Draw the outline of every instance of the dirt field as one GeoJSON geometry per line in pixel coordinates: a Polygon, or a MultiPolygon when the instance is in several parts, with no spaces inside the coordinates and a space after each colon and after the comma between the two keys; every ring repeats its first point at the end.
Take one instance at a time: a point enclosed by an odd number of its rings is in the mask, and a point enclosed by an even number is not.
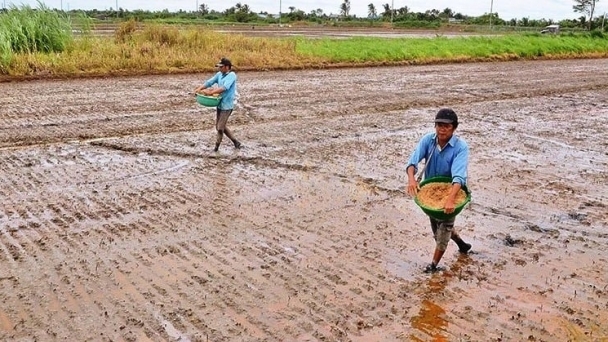
{"type": "Polygon", "coordinates": [[[230,125],[246,147],[235,151],[226,141],[217,154],[212,152],[214,110],[199,107],[188,93],[208,75],[191,75],[0,83],[0,266],[0,341],[608,341],[608,138],[608,60],[575,60],[282,72],[239,73],[241,99],[230,125]],[[434,113],[442,106],[452,106],[462,119],[458,132],[471,145],[470,185],[474,200],[455,221],[463,237],[473,244],[473,253],[462,257],[452,243],[442,261],[446,271],[432,275],[421,273],[435,248],[427,217],[403,191],[407,179],[403,167],[419,137],[431,130],[434,113]]]}

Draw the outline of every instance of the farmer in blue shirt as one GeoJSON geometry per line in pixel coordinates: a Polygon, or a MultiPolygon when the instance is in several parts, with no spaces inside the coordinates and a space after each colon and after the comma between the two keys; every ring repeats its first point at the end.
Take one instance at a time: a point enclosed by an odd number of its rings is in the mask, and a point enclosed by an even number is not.
{"type": "MultiPolygon", "coordinates": [[[[461,138],[455,135],[454,132],[458,126],[458,117],[452,109],[444,108],[438,111],[435,120],[435,133],[429,133],[422,138],[410,158],[406,168],[408,179],[407,192],[412,196],[416,196],[419,186],[415,176],[417,172],[417,166],[424,158],[426,165],[424,172],[425,178],[440,176],[452,177],[452,186],[443,208],[446,214],[454,213],[455,207],[455,198],[460,189],[466,186],[469,149],[467,143],[461,138]]],[[[471,245],[463,241],[454,227],[455,218],[441,221],[430,217],[431,227],[436,243],[436,247],[431,264],[425,268],[425,272],[434,272],[438,270],[437,266],[447,248],[448,243],[451,239],[457,244],[461,253],[466,253],[471,249],[471,245]]]]}
{"type": "Polygon", "coordinates": [[[220,69],[213,77],[209,79],[201,86],[195,89],[195,94],[200,94],[214,96],[221,96],[221,100],[218,105],[216,111],[216,122],[217,138],[214,150],[216,152],[218,151],[224,134],[232,141],[236,149],[241,148],[241,144],[233,135],[226,125],[229,117],[234,109],[234,104],[237,88],[237,77],[234,71],[232,71],[232,63],[228,58],[223,58],[215,65],[220,69]]]}

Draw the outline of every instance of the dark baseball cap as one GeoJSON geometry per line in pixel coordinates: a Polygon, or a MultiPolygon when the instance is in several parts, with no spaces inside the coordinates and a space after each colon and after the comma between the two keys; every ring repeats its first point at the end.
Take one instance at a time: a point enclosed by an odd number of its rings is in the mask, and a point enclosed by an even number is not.
{"type": "Polygon", "coordinates": [[[232,65],[231,61],[227,58],[223,57],[225,58],[221,58],[221,59],[216,65],[216,67],[227,66],[232,67],[232,65]]]}
{"type": "Polygon", "coordinates": [[[452,109],[446,108],[441,108],[437,113],[435,119],[435,123],[444,123],[456,125],[458,124],[458,118],[456,114],[452,109]]]}

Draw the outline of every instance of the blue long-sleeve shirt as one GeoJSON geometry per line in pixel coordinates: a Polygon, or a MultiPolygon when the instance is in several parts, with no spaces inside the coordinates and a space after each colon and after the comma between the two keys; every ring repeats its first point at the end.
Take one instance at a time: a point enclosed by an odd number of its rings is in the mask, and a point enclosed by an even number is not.
{"type": "Polygon", "coordinates": [[[437,176],[446,176],[452,178],[452,183],[458,183],[465,187],[467,180],[467,173],[469,150],[467,143],[462,139],[454,134],[441,151],[437,144],[436,139],[436,133],[427,133],[419,142],[417,147],[411,156],[407,165],[406,169],[410,166],[414,166],[416,174],[418,171],[417,165],[424,159],[428,165],[425,171],[425,178],[429,178],[437,176]]]}
{"type": "Polygon", "coordinates": [[[211,78],[204,83],[205,87],[209,87],[216,84],[220,87],[222,87],[226,90],[221,94],[222,98],[217,107],[221,110],[230,110],[234,108],[234,102],[237,89],[237,77],[234,72],[231,71],[225,74],[218,72],[211,78]]]}

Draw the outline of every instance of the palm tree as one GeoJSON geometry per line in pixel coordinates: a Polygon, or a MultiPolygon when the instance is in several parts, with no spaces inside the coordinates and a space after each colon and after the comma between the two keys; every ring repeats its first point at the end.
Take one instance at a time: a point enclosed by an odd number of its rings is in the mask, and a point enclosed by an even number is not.
{"type": "Polygon", "coordinates": [[[392,13],[391,6],[391,5],[387,3],[383,5],[384,11],[382,14],[382,17],[385,18],[390,18],[392,13]]]}
{"type": "Polygon", "coordinates": [[[340,5],[340,9],[341,13],[344,17],[348,17],[351,8],[350,5],[350,0],[344,0],[344,2],[340,5]]]}
{"type": "Polygon", "coordinates": [[[592,27],[591,28],[595,8],[596,4],[599,0],[574,0],[575,4],[572,9],[576,12],[582,13],[588,15],[589,18],[588,23],[588,27],[590,31],[592,27]]]}
{"type": "Polygon", "coordinates": [[[439,16],[440,12],[439,10],[435,9],[430,9],[432,10],[427,10],[425,13],[427,16],[433,19],[437,18],[439,16]]]}
{"type": "Polygon", "coordinates": [[[408,14],[409,12],[409,8],[407,6],[403,6],[405,7],[400,8],[397,10],[396,11],[399,15],[400,16],[404,16],[408,14]]]}
{"type": "Polygon", "coordinates": [[[376,9],[373,3],[370,3],[368,6],[368,17],[372,18],[376,18],[377,14],[376,9]]]}
{"type": "Polygon", "coordinates": [[[447,18],[452,18],[454,14],[453,10],[452,10],[449,8],[445,8],[442,12],[441,14],[447,18]]]}
{"type": "Polygon", "coordinates": [[[205,15],[209,13],[209,9],[207,5],[205,4],[201,4],[199,7],[199,12],[203,15],[205,15]]]}

